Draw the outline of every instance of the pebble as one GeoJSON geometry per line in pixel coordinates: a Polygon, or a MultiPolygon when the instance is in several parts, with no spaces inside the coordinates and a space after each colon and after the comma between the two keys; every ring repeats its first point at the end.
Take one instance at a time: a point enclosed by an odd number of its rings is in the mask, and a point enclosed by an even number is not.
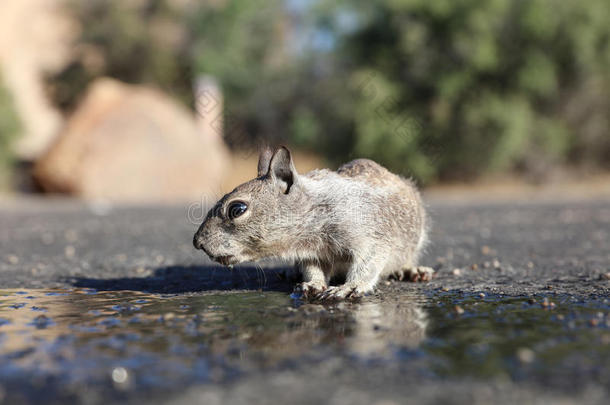
{"type": "Polygon", "coordinates": [[[72,229],[69,229],[65,231],[64,236],[66,240],[66,241],[74,243],[78,238],[78,235],[76,231],[72,229]]]}
{"type": "Polygon", "coordinates": [[[43,233],[41,236],[41,241],[42,239],[43,244],[47,245],[51,245],[54,241],[54,235],[51,233],[43,233]]]}
{"type": "Polygon", "coordinates": [[[65,247],[64,252],[66,257],[69,258],[73,258],[75,255],[75,250],[74,246],[70,245],[69,245],[65,247]]]}
{"type": "Polygon", "coordinates": [[[501,268],[501,264],[499,260],[498,259],[494,259],[496,260],[493,260],[492,264],[495,269],[499,269],[501,268]]]}
{"type": "Polygon", "coordinates": [[[593,318],[595,319],[590,319],[589,321],[589,325],[592,327],[597,327],[599,324],[599,319],[597,319],[593,318]]]}
{"type": "Polygon", "coordinates": [[[453,270],[452,273],[452,274],[456,276],[460,276],[461,274],[461,270],[458,268],[457,268],[453,270]]]}
{"type": "Polygon", "coordinates": [[[7,258],[9,263],[14,265],[19,263],[19,257],[11,254],[10,256],[9,254],[7,258]]]}
{"type": "Polygon", "coordinates": [[[471,267],[472,270],[478,270],[478,266],[479,268],[478,264],[473,264],[471,267]]]}
{"type": "Polygon", "coordinates": [[[441,291],[446,292],[450,291],[448,290],[450,289],[446,287],[442,287],[441,290],[441,291]]]}
{"type": "Polygon", "coordinates": [[[480,293],[479,296],[480,298],[484,298],[487,296],[483,293],[480,293]]]}
{"type": "Polygon", "coordinates": [[[556,305],[555,303],[550,301],[548,298],[544,298],[544,299],[541,305],[542,305],[543,308],[548,309],[553,309],[557,306],[556,305]]]}
{"type": "Polygon", "coordinates": [[[601,280],[610,280],[610,272],[606,272],[608,273],[601,274],[600,277],[601,280]]]}
{"type": "Polygon", "coordinates": [[[534,351],[528,348],[519,348],[517,351],[517,357],[521,363],[526,364],[532,363],[535,359],[535,355],[534,351]]]}
{"type": "Polygon", "coordinates": [[[534,263],[530,261],[527,263],[527,267],[531,269],[534,268],[534,263]]]}
{"type": "Polygon", "coordinates": [[[491,253],[491,249],[490,247],[485,245],[481,247],[481,253],[484,255],[489,255],[491,253]]]}
{"type": "Polygon", "coordinates": [[[129,378],[129,374],[125,368],[121,367],[117,367],[112,370],[111,375],[113,382],[117,384],[123,384],[127,383],[129,378]]]}
{"type": "Polygon", "coordinates": [[[458,305],[457,304],[454,308],[454,312],[458,315],[462,315],[465,312],[463,308],[458,305]]]}

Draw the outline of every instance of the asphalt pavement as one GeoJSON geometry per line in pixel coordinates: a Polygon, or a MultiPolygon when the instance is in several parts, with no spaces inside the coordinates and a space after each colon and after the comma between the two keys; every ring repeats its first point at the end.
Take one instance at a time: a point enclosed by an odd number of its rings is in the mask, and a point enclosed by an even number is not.
{"type": "MultiPolygon", "coordinates": [[[[610,393],[610,364],[592,361],[583,350],[556,366],[562,369],[538,374],[517,367],[510,372],[491,377],[466,371],[460,376],[460,366],[455,366],[455,373],[443,373],[423,361],[434,349],[444,319],[454,323],[477,297],[489,297],[503,305],[507,299],[540,304],[541,309],[562,304],[566,314],[558,317],[559,327],[574,331],[570,339],[577,339],[580,329],[571,328],[568,317],[582,308],[591,309],[602,322],[588,320],[582,330],[583,336],[595,325],[594,335],[580,343],[599,349],[598,358],[607,361],[610,350],[610,199],[538,201],[446,201],[438,197],[428,203],[432,222],[431,243],[421,264],[437,269],[435,278],[430,283],[383,282],[372,296],[363,298],[379,303],[403,303],[415,295],[432,317],[432,328],[422,334],[423,350],[415,344],[404,358],[383,362],[374,357],[331,354],[328,342],[312,343],[305,352],[285,357],[272,367],[254,361],[248,371],[216,382],[182,382],[152,398],[142,389],[122,393],[121,400],[136,402],[215,403],[376,403],[381,404],[410,403],[604,403],[610,393]]],[[[213,294],[240,294],[266,291],[287,302],[297,276],[289,265],[275,262],[238,266],[232,270],[214,264],[192,247],[192,236],[197,227],[197,217],[186,205],[170,206],[117,206],[65,200],[19,199],[0,202],[0,291],[79,288],[94,291],[133,291],[154,296],[192,297],[213,294]]],[[[29,386],[14,381],[0,386],[0,402],[22,397],[29,386]]],[[[337,312],[354,316],[358,303],[346,307],[319,309],[336,322],[337,312]]],[[[105,391],[88,401],[85,391],[75,397],[80,403],[118,399],[105,391]]],[[[529,351],[544,350],[538,346],[520,351],[517,357],[528,363],[529,351]]],[[[320,306],[298,304],[295,311],[309,311],[320,306]]],[[[508,311],[499,315],[518,325],[508,311]]],[[[498,367],[512,369],[511,359],[498,367]]],[[[312,329],[325,322],[322,316],[312,329]]],[[[2,325],[0,321],[0,349],[2,345],[2,325]]],[[[298,345],[296,337],[290,344],[298,345]]],[[[552,362],[543,365],[552,368],[552,362]]]]}

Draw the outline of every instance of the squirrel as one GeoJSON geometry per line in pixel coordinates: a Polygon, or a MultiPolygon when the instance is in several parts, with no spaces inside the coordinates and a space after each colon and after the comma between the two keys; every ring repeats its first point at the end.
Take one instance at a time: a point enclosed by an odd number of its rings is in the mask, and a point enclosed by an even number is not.
{"type": "Polygon", "coordinates": [[[259,156],[257,177],[239,186],[221,198],[209,212],[194,236],[193,243],[195,248],[203,250],[211,259],[224,265],[229,265],[269,258],[279,258],[297,262],[304,279],[294,290],[307,298],[318,300],[337,300],[357,298],[372,292],[381,277],[425,281],[430,280],[434,272],[431,268],[418,267],[418,260],[427,242],[427,216],[420,194],[412,181],[392,173],[372,160],[357,159],[343,165],[336,171],[321,169],[302,174],[297,173],[290,151],[282,145],[273,151],[269,148],[264,149],[259,156]],[[335,286],[329,286],[330,278],[345,277],[345,283],[335,286]]]}

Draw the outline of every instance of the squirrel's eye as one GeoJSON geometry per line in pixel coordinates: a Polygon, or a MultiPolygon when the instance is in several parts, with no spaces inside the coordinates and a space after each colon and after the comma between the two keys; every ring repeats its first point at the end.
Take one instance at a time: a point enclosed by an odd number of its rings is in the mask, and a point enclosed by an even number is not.
{"type": "Polygon", "coordinates": [[[247,204],[241,201],[235,201],[237,202],[232,202],[228,207],[227,211],[227,215],[229,219],[234,219],[240,216],[244,213],[245,213],[248,207],[247,204]]]}

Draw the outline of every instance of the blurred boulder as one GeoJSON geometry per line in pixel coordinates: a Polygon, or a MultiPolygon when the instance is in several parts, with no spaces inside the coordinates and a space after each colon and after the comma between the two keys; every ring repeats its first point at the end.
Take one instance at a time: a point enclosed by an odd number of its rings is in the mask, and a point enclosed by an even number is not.
{"type": "Polygon", "coordinates": [[[34,170],[35,179],[45,191],[65,193],[90,199],[102,199],[114,201],[169,201],[198,199],[205,195],[218,193],[229,162],[229,154],[221,138],[206,136],[194,115],[158,90],[125,84],[109,79],[98,79],[88,90],[85,98],[68,121],[56,142],[36,164],[34,170]]]}

